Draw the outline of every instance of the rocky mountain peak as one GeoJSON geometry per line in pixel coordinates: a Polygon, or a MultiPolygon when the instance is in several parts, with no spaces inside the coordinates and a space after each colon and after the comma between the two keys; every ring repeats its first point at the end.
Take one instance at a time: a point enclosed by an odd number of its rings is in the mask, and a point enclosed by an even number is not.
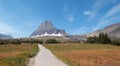
{"type": "Polygon", "coordinates": [[[51,21],[45,21],[39,26],[41,27],[50,28],[48,27],[53,27],[53,25],[51,21]]]}
{"type": "Polygon", "coordinates": [[[50,21],[45,21],[42,23],[41,24],[30,36],[30,37],[33,36],[42,35],[46,33],[51,34],[61,34],[66,35],[67,33],[63,30],[57,28],[53,26],[52,22],[50,21]]]}

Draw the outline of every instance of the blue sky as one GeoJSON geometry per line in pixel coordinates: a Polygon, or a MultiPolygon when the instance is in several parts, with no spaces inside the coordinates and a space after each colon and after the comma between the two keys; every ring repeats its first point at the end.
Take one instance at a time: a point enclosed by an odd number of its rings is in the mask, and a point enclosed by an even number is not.
{"type": "Polygon", "coordinates": [[[61,29],[63,29],[69,34],[84,34],[95,31],[99,29],[102,29],[108,25],[120,22],[120,0],[0,0],[0,33],[10,35],[16,38],[21,37],[27,37],[44,21],[49,20],[57,27],[61,29]]]}

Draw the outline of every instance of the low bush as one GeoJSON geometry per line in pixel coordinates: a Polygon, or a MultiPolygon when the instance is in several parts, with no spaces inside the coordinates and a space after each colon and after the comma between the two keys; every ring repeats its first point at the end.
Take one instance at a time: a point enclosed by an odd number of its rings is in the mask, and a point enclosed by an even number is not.
{"type": "Polygon", "coordinates": [[[58,43],[60,42],[55,39],[49,39],[44,42],[47,44],[51,44],[58,43]]]}

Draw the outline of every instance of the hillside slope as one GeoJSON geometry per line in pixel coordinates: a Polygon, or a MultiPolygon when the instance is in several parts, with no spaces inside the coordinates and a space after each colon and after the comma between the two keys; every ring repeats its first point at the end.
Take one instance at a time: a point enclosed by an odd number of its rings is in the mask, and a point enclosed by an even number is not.
{"type": "Polygon", "coordinates": [[[101,33],[106,33],[111,37],[116,37],[120,38],[120,23],[116,23],[118,24],[113,24],[109,26],[108,26],[105,28],[91,33],[86,36],[98,36],[100,32],[101,33]]]}
{"type": "Polygon", "coordinates": [[[7,35],[1,34],[0,32],[0,39],[11,39],[12,37],[7,35]]]}
{"type": "Polygon", "coordinates": [[[47,32],[49,34],[54,34],[52,33],[56,34],[60,33],[64,35],[66,35],[66,34],[65,30],[62,30],[57,28],[53,26],[52,22],[48,21],[43,22],[38,28],[38,29],[35,30],[30,36],[30,37],[33,36],[45,34],[47,32]]]}

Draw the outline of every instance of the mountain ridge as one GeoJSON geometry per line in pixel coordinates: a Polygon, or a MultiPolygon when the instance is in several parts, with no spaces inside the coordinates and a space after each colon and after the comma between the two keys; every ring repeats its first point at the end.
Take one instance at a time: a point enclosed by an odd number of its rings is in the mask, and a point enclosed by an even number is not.
{"type": "Polygon", "coordinates": [[[3,34],[0,33],[0,39],[11,39],[13,37],[3,34]]]}
{"type": "Polygon", "coordinates": [[[112,24],[108,26],[103,29],[95,31],[91,33],[87,34],[87,36],[98,36],[100,32],[101,33],[106,33],[111,37],[115,37],[120,38],[120,23],[115,23],[117,24],[112,24]]]}
{"type": "Polygon", "coordinates": [[[41,24],[30,36],[30,37],[33,36],[45,34],[47,32],[49,34],[54,34],[52,33],[57,34],[59,33],[64,35],[68,34],[64,31],[66,30],[59,29],[53,26],[52,22],[50,21],[45,21],[42,23],[41,24]]]}
{"type": "Polygon", "coordinates": [[[85,37],[94,36],[98,36],[100,32],[101,33],[106,33],[111,37],[116,37],[120,38],[120,23],[112,24],[108,26],[107,26],[103,29],[98,30],[87,34],[79,35],[71,35],[66,33],[65,30],[62,30],[55,27],[54,26],[51,21],[45,21],[42,23],[41,24],[30,36],[30,37],[33,36],[41,35],[46,33],[51,34],[58,34],[59,33],[65,35],[65,37],[72,39],[79,39],[77,40],[85,39],[85,37]]]}

